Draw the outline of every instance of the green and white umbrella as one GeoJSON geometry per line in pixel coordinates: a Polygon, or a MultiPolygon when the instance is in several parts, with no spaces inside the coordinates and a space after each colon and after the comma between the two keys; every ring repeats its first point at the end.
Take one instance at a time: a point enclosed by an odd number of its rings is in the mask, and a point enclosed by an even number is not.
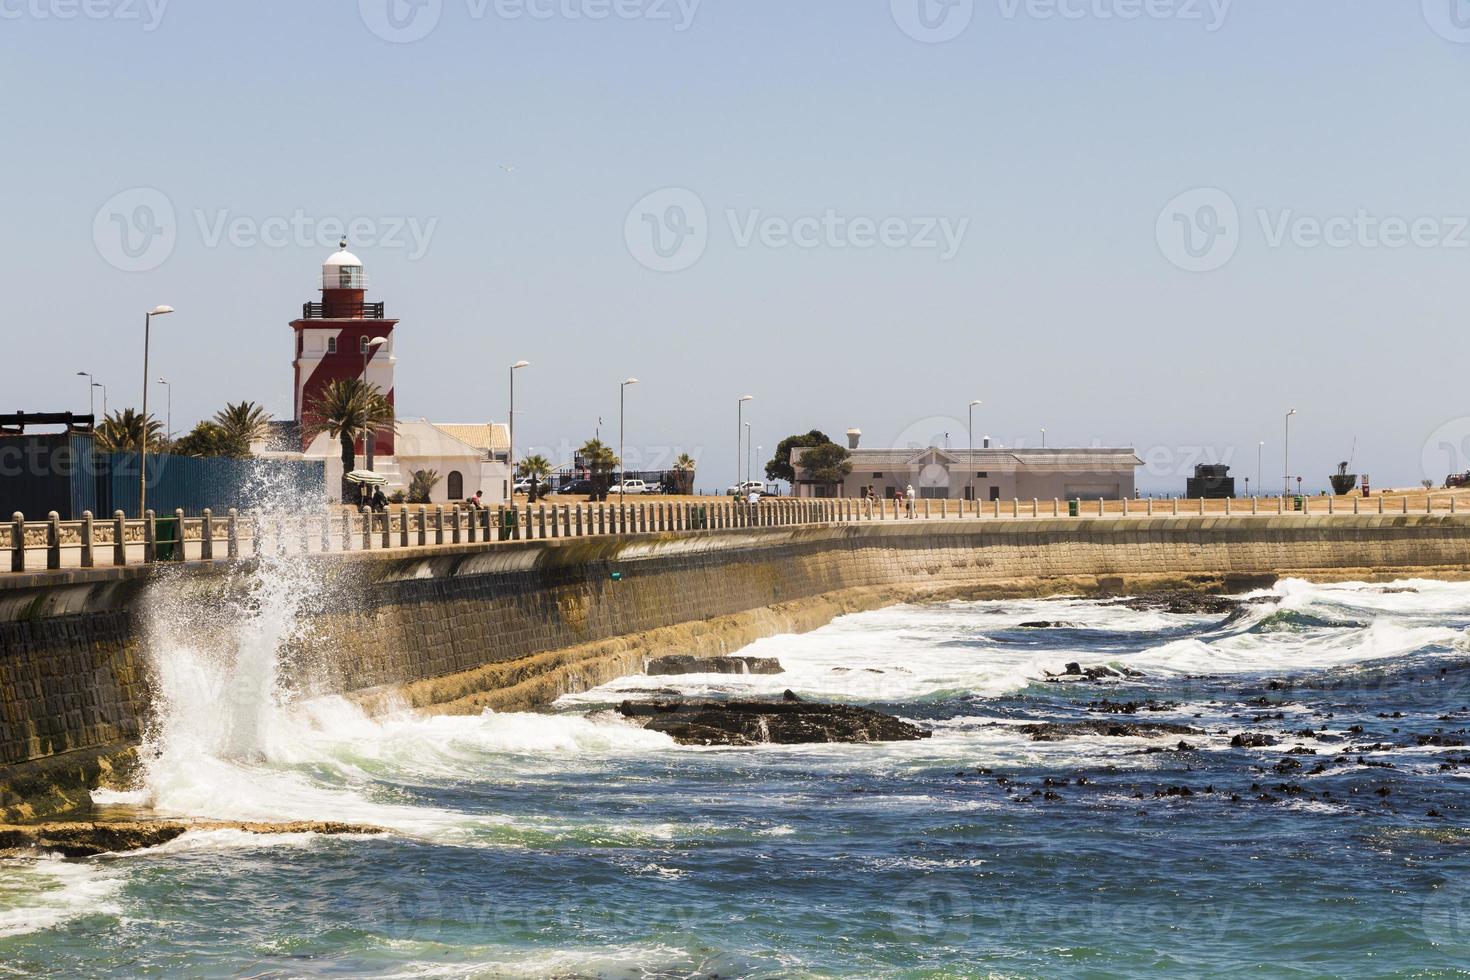
{"type": "Polygon", "coordinates": [[[369,470],[357,470],[346,474],[345,479],[349,482],[357,484],[374,485],[383,485],[388,482],[386,477],[369,470]]]}

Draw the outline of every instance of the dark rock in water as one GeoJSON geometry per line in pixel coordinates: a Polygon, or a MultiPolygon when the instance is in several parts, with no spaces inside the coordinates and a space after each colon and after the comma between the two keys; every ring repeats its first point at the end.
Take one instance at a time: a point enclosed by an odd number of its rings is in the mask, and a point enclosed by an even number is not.
{"type": "Polygon", "coordinates": [[[1251,748],[1275,745],[1279,740],[1270,734],[1245,732],[1236,734],[1231,741],[1231,746],[1239,748],[1251,748]]]}
{"type": "Polygon", "coordinates": [[[1018,624],[1017,628],[1026,629],[1074,629],[1081,628],[1078,624],[1059,621],[1034,621],[1032,622],[1025,622],[1018,624]]]}
{"type": "Polygon", "coordinates": [[[645,728],[670,735],[682,745],[736,745],[895,741],[915,740],[930,737],[930,732],[887,715],[861,707],[803,702],[789,691],[786,699],[779,702],[728,701],[724,702],[623,702],[618,709],[622,715],[640,721],[645,728]]]}
{"type": "Polygon", "coordinates": [[[1177,614],[1196,614],[1211,615],[1232,613],[1244,604],[1273,600],[1269,597],[1247,600],[1226,596],[1181,589],[1156,591],[1118,600],[1113,604],[1125,606],[1136,611],[1160,611],[1177,614]]]}
{"type": "Polygon", "coordinates": [[[1115,702],[1105,698],[1101,700],[1089,702],[1088,706],[1089,710],[1102,713],[1115,714],[1135,714],[1140,711],[1168,711],[1179,707],[1177,702],[1162,702],[1151,700],[1141,701],[1115,702]]]}
{"type": "Polygon", "coordinates": [[[1069,737],[1088,735],[1095,735],[1111,737],[1156,737],[1166,735],[1203,735],[1203,731],[1182,724],[1166,723],[1124,722],[1104,720],[1090,720],[1073,722],[1049,722],[1023,725],[1018,729],[1023,733],[1031,736],[1033,741],[1059,741],[1069,737]]]}
{"type": "Polygon", "coordinates": [[[1046,683],[1084,683],[1146,676],[1141,672],[1125,667],[1114,667],[1106,665],[1084,667],[1074,661],[1066,664],[1062,673],[1056,674],[1044,670],[1046,683]]]}
{"type": "Polygon", "coordinates": [[[647,666],[646,673],[650,676],[711,673],[718,674],[753,674],[766,675],[783,673],[784,669],[776,658],[743,656],[715,656],[671,655],[651,660],[647,666]]]}
{"type": "Polygon", "coordinates": [[[254,834],[311,833],[334,835],[384,833],[383,828],[334,822],[304,821],[277,823],[220,821],[130,820],[99,822],[54,822],[29,825],[0,825],[0,852],[31,850],[59,853],[66,857],[85,857],[105,853],[132,851],[161,845],[189,831],[232,829],[254,834]]]}

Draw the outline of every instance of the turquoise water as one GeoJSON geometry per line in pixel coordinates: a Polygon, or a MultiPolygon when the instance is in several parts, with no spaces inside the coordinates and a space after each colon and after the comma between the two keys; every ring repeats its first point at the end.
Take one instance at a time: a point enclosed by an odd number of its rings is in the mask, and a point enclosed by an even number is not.
{"type": "Polygon", "coordinates": [[[961,603],[856,614],[810,634],[767,639],[743,652],[781,659],[785,675],[629,678],[533,714],[367,720],[341,700],[292,698],[275,678],[274,650],[292,631],[293,608],[265,602],[229,657],[162,636],[155,651],[168,693],[146,784],[132,794],[99,794],[100,802],[217,818],[358,820],[391,828],[383,837],[250,836],[233,832],[193,833],[154,851],[74,862],[45,857],[0,864],[0,972],[24,975],[758,977],[1457,975],[1470,970],[1470,747],[1470,647],[1470,586],[1431,583],[1319,586],[1287,581],[1236,616],[1177,616],[1082,600],[961,603]],[[695,749],[627,725],[609,707],[669,689],[711,696],[781,693],[873,705],[934,729],[929,741],[876,745],[695,749]],[[1025,723],[1088,720],[1184,723],[1199,733],[1152,738],[1093,735],[1034,742],[1025,723]],[[1046,683],[1067,662],[1124,666],[1143,675],[1104,684],[1046,683]],[[1271,735],[1277,743],[1248,749],[1230,744],[1239,732],[1271,735]],[[1151,703],[1129,715],[1109,712],[1103,701],[1151,703]],[[1066,625],[1042,630],[1019,626],[1040,619],[1066,625]]]}

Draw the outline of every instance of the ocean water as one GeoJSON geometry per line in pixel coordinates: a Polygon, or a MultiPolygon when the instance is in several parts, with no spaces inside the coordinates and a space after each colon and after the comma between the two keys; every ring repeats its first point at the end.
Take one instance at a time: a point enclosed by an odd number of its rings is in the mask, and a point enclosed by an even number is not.
{"type": "Polygon", "coordinates": [[[763,639],[742,652],[781,659],[784,675],[630,677],[529,714],[368,719],[347,702],[291,687],[280,651],[311,647],[295,589],[264,575],[228,650],[200,648],[174,609],[151,641],[164,692],[144,780],[134,792],[96,794],[101,807],[217,818],[346,820],[390,828],[382,837],[194,832],[153,850],[72,862],[46,855],[0,863],[0,974],[251,976],[809,977],[1462,975],[1470,964],[1470,585],[1428,582],[1322,585],[1287,580],[1232,615],[1177,615],[1073,598],[904,606],[846,617],[810,634],[763,639]],[[778,697],[787,688],[807,698],[875,706],[934,730],[933,738],[906,744],[691,749],[627,723],[612,709],[622,700],[681,694],[778,697]],[[1026,724],[1088,721],[1185,724],[1194,732],[1161,736],[1084,734],[1037,742],[1026,724]],[[1103,684],[1047,681],[1072,661],[1137,672],[1103,684]],[[1241,732],[1270,736],[1274,745],[1232,745],[1241,732]]]}

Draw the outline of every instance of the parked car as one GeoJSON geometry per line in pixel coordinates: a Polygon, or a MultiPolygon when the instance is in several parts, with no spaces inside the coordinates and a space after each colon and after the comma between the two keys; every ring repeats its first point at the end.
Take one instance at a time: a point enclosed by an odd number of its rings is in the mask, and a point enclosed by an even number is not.
{"type": "MultiPolygon", "coordinates": [[[[525,495],[530,493],[532,486],[532,481],[529,479],[521,479],[516,482],[513,487],[513,493],[517,495],[525,495]]],[[[544,481],[537,481],[538,495],[545,495],[550,492],[550,484],[544,481]]]]}
{"type": "Polygon", "coordinates": [[[727,488],[726,495],[733,496],[748,497],[752,491],[758,492],[763,496],[769,495],[764,484],[758,481],[745,481],[741,483],[727,488]]]}
{"type": "Polygon", "coordinates": [[[645,481],[638,479],[629,479],[618,485],[611,488],[611,492],[615,493],[630,494],[643,494],[655,491],[645,481]]]}
{"type": "Polygon", "coordinates": [[[591,495],[596,489],[596,483],[589,479],[579,479],[564,484],[554,492],[560,495],[591,495]]]}

